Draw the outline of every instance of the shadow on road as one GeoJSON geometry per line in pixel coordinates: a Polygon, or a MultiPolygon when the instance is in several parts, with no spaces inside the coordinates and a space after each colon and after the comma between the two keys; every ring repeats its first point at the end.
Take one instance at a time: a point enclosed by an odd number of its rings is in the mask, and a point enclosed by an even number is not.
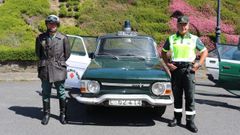
{"type": "Polygon", "coordinates": [[[68,103],[68,113],[67,111],[68,117],[68,124],[89,125],[112,126],[151,126],[155,125],[154,119],[155,120],[168,123],[166,122],[170,121],[164,118],[158,118],[157,115],[152,113],[150,109],[142,108],[127,108],[109,107],[89,106],[84,105],[79,103],[75,100],[74,99],[70,99],[68,103]]]}
{"type": "MultiPolygon", "coordinates": [[[[11,106],[13,107],[9,107],[8,109],[14,111],[16,114],[21,115],[27,117],[33,118],[35,119],[42,120],[43,113],[42,110],[41,112],[42,108],[36,107],[29,107],[15,106],[11,106]]],[[[50,118],[51,117],[52,118],[59,119],[57,115],[51,114],[50,118]]]]}
{"type": "Polygon", "coordinates": [[[35,107],[31,107],[15,106],[11,106],[13,107],[9,107],[8,109],[14,111],[16,114],[32,118],[39,119],[39,120],[42,119],[42,115],[41,108],[35,107]]]}
{"type": "MultiPolygon", "coordinates": [[[[153,112],[154,111],[150,108],[136,108],[132,107],[130,108],[112,107],[88,106],[81,104],[71,97],[68,101],[67,106],[67,114],[68,124],[81,125],[89,125],[110,126],[154,126],[155,124],[154,120],[166,123],[170,122],[169,121],[169,119],[164,118],[153,112]]],[[[22,116],[31,118],[41,120],[43,115],[42,110],[42,108],[36,107],[16,106],[12,106],[8,108],[8,109],[15,112],[18,115],[22,115],[22,116]]],[[[51,118],[58,119],[59,119],[57,115],[51,114],[51,118]]],[[[51,98],[57,98],[57,95],[52,93],[51,98]]],[[[39,94],[40,97],[41,95],[41,91],[37,91],[35,92],[39,94]]]]}
{"type": "Polygon", "coordinates": [[[208,93],[204,93],[196,92],[197,95],[208,96],[218,97],[229,98],[239,98],[240,100],[240,97],[233,95],[219,94],[208,93]]]}
{"type": "Polygon", "coordinates": [[[217,101],[212,100],[200,99],[195,99],[196,103],[209,105],[212,106],[217,107],[221,107],[235,110],[240,111],[240,107],[239,106],[229,105],[228,103],[217,101]]]}

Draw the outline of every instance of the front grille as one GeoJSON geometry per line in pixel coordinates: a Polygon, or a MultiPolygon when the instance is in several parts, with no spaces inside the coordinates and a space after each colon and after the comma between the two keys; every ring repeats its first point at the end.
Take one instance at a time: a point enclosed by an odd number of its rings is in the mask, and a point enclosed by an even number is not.
{"type": "Polygon", "coordinates": [[[143,83],[114,83],[102,82],[101,85],[104,86],[108,86],[123,87],[141,87],[139,88],[145,87],[149,87],[150,85],[151,84],[143,83]]]}

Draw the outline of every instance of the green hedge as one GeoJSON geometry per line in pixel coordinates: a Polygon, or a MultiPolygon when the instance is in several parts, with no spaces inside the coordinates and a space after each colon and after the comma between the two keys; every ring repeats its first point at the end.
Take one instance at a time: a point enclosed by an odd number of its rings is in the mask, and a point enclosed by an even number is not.
{"type": "Polygon", "coordinates": [[[34,20],[31,16],[38,16],[38,18],[43,18],[50,13],[50,8],[49,10],[50,5],[48,0],[6,0],[5,3],[0,6],[0,61],[29,61],[36,60],[35,53],[34,55],[35,38],[37,34],[38,30],[35,27],[34,20]]]}
{"type": "Polygon", "coordinates": [[[36,61],[37,59],[35,55],[35,52],[33,47],[29,48],[14,48],[4,47],[0,47],[0,61],[36,61]]]}

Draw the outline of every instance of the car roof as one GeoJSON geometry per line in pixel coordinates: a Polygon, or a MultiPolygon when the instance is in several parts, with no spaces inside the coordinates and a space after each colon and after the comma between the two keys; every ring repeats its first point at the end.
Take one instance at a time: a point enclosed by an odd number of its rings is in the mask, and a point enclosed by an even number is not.
{"type": "Polygon", "coordinates": [[[104,35],[98,37],[100,38],[111,38],[124,37],[135,37],[148,38],[152,38],[153,40],[153,37],[148,35],[144,35],[132,34],[127,34],[119,35],[119,33],[111,33],[109,34],[104,35]]]}

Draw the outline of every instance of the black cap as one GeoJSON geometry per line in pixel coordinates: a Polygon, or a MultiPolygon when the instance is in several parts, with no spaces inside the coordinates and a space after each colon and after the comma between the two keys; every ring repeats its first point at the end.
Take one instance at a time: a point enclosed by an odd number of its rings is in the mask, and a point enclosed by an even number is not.
{"type": "Polygon", "coordinates": [[[179,18],[178,16],[177,22],[180,23],[188,23],[189,21],[189,20],[188,16],[180,16],[179,18]]]}

